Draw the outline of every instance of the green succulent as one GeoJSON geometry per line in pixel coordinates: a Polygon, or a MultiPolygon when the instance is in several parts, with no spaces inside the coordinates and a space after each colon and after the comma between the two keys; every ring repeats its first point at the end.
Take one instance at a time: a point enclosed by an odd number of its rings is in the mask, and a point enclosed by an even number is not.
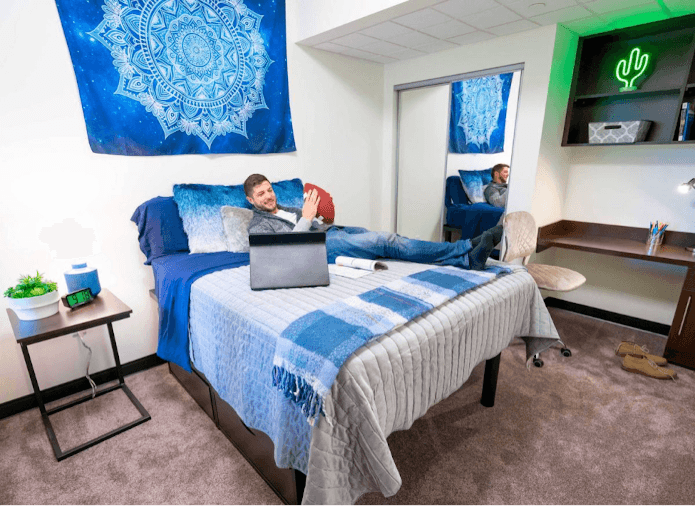
{"type": "Polygon", "coordinates": [[[43,295],[57,290],[57,283],[47,280],[43,280],[43,275],[37,271],[35,276],[26,275],[19,278],[19,283],[14,287],[8,288],[4,293],[4,297],[9,297],[14,299],[35,297],[43,295]]]}

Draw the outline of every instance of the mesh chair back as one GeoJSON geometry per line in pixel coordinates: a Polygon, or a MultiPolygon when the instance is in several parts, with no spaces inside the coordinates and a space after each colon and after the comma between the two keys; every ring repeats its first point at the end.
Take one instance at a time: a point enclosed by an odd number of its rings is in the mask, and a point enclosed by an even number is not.
{"type": "Polygon", "coordinates": [[[502,260],[508,262],[521,257],[525,266],[528,262],[528,257],[536,250],[537,238],[537,230],[534,218],[530,213],[523,211],[516,211],[518,212],[506,213],[504,220],[504,231],[506,242],[506,248],[504,256],[502,260]]]}

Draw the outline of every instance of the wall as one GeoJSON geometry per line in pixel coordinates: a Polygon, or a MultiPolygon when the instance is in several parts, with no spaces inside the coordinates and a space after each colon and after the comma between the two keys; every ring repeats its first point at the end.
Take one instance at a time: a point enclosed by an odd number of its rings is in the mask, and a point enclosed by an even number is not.
{"type": "Polygon", "coordinates": [[[524,63],[518,107],[517,125],[512,158],[513,175],[510,184],[508,210],[531,210],[543,127],[543,114],[538,112],[546,110],[546,99],[553,57],[556,29],[553,25],[490,40],[413,59],[386,65],[384,77],[384,133],[383,138],[384,166],[378,190],[380,198],[375,208],[376,217],[380,217],[381,229],[391,229],[393,225],[395,202],[394,196],[396,128],[396,94],[393,90],[395,85],[415,82],[520,63],[524,63]]]}
{"type": "MultiPolygon", "coordinates": [[[[239,184],[252,172],[262,172],[272,180],[299,177],[328,189],[333,194],[340,221],[371,228],[375,221],[369,206],[381,163],[381,117],[383,106],[383,68],[379,65],[297,46],[299,20],[309,16],[301,2],[287,1],[288,66],[292,113],[298,152],[290,154],[255,156],[225,155],[156,157],[124,157],[93,154],[89,149],[76,82],[54,2],[1,1],[0,8],[0,67],[4,76],[0,81],[1,168],[0,195],[0,287],[14,285],[18,275],[40,270],[59,283],[59,292],[65,293],[64,271],[74,253],[64,232],[77,230],[94,237],[86,242],[92,253],[87,262],[98,268],[102,287],[110,289],[134,310],[131,318],[113,324],[123,364],[156,351],[157,308],[147,291],[154,286],[150,267],[143,265],[144,257],[138,248],[137,229],[129,219],[137,205],[157,195],[171,195],[173,183],[239,184]]],[[[83,376],[87,357],[75,338],[65,336],[29,347],[42,390],[83,376]]],[[[3,309],[0,318],[0,404],[33,393],[23,358],[3,309]]],[[[94,350],[90,373],[113,366],[106,328],[89,329],[85,341],[94,350]]]]}
{"type": "Polygon", "coordinates": [[[507,107],[507,113],[505,127],[505,138],[503,151],[499,153],[489,154],[468,154],[448,153],[447,158],[447,176],[458,175],[458,170],[477,170],[488,169],[499,163],[510,164],[511,160],[517,114],[521,72],[516,70],[513,76],[511,84],[507,107]]]}

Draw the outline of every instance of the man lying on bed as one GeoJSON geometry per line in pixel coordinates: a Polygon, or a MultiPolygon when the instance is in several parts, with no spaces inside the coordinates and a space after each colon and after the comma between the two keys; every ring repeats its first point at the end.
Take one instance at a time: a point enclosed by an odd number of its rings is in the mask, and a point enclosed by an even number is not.
{"type": "Polygon", "coordinates": [[[329,263],[334,263],[336,258],[340,255],[368,259],[389,258],[421,263],[430,263],[456,266],[467,269],[482,270],[491,252],[500,241],[502,236],[502,225],[497,226],[472,239],[463,239],[453,243],[445,242],[441,243],[409,239],[394,233],[374,232],[358,227],[343,227],[324,224],[316,219],[320,199],[316,190],[311,190],[306,197],[302,209],[278,206],[276,197],[271,184],[265,176],[258,174],[253,174],[244,181],[244,190],[248,200],[253,206],[254,215],[249,225],[249,233],[272,233],[296,231],[326,231],[326,245],[329,263]]]}

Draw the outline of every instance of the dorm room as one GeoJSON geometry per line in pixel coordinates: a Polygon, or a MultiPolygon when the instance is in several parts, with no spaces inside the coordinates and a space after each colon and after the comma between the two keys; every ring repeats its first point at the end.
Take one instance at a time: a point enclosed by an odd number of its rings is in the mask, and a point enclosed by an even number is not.
{"type": "MultiPolygon", "coordinates": [[[[13,77],[0,83],[0,115],[5,126],[0,147],[3,162],[2,279],[6,287],[39,268],[65,294],[64,272],[79,258],[98,268],[100,283],[131,311],[112,327],[82,327],[80,340],[60,335],[29,347],[34,371],[29,372],[10,317],[0,319],[0,448],[23,435],[5,432],[22,413],[43,431],[31,377],[34,373],[47,402],[86,388],[85,363],[99,384],[115,378],[115,341],[128,385],[148,367],[167,367],[267,482],[258,482],[287,502],[354,503],[368,491],[398,500],[402,471],[394,441],[442,408],[440,403],[464,394],[483,401],[494,405],[497,368],[514,370],[515,382],[539,388],[592,350],[561,358],[555,349],[543,368],[527,368],[524,347],[513,348],[514,338],[544,337],[554,342],[585,324],[564,324],[558,334],[546,306],[559,306],[662,334],[695,332],[687,297],[693,290],[693,261],[685,254],[668,257],[669,250],[693,244],[693,195],[673,192],[678,185],[693,178],[694,143],[664,141],[614,146],[589,146],[565,134],[590,115],[591,102],[608,99],[575,92],[579,37],[677,17],[695,12],[683,2],[651,1],[623,12],[606,0],[546,2],[548,9],[533,13],[527,2],[484,0],[478,12],[463,13],[472,5],[464,0],[362,2],[347,9],[340,1],[287,0],[287,74],[296,152],[259,155],[119,156],[92,153],[85,139],[85,121],[56,5],[8,1],[0,9],[4,51],[1,66],[13,77]],[[216,272],[191,273],[189,334],[192,370],[156,358],[161,326],[159,287],[181,281],[189,257],[187,234],[182,231],[173,198],[175,185],[238,188],[250,173],[264,173],[272,183],[314,183],[332,193],[338,223],[441,241],[448,228],[469,238],[498,223],[504,212],[529,211],[540,229],[539,247],[530,262],[568,268],[587,277],[583,286],[568,293],[539,291],[532,277],[518,263],[477,287],[455,295],[398,328],[387,330],[351,355],[339,371],[321,414],[310,425],[257,370],[272,369],[276,338],[293,318],[324,308],[327,303],[377,290],[424,271],[421,264],[387,261],[389,269],[355,280],[332,276],[330,287],[291,292],[251,292],[245,261],[216,272]],[[440,151],[427,187],[404,182],[406,128],[401,122],[408,92],[428,87],[504,72],[518,72],[516,97],[503,161],[512,166],[507,209],[486,209],[485,225],[463,197],[459,170],[489,169],[492,155],[455,155],[440,151]],[[470,33],[451,36],[431,51],[412,49],[398,58],[369,52],[363,37],[376,39],[377,29],[413,31],[421,35],[460,28],[470,14],[470,33]],[[624,248],[655,220],[669,224],[660,261],[624,248]],[[601,252],[585,239],[572,245],[572,224],[606,225],[589,239],[609,245],[601,252]],[[171,251],[148,258],[151,244],[174,237],[185,238],[171,251]],[[432,204],[429,185],[439,197],[432,204]]],[[[693,381],[692,346],[669,340],[679,381],[658,384],[675,403],[693,381]]],[[[689,15],[681,28],[690,42],[682,56],[693,68],[669,93],[680,99],[695,95],[692,41],[695,23],[689,15]]],[[[448,115],[448,106],[419,119],[423,144],[414,147],[422,155],[435,118],[448,115]]],[[[10,503],[33,501],[19,493],[22,484],[12,480],[0,487],[0,498],[10,503]]],[[[137,439],[138,432],[160,422],[155,417],[110,439],[108,445],[137,439]]],[[[61,462],[98,462],[103,442],[61,462]]],[[[45,459],[55,460],[48,437],[42,432],[31,445],[40,445],[45,459]]],[[[466,496],[435,496],[435,501],[468,502],[466,496]]],[[[99,41],[91,40],[92,49],[106,51],[99,41]]],[[[474,465],[461,454],[458,466],[474,465]]],[[[179,502],[163,493],[160,502],[179,502]]],[[[152,410],[133,388],[144,409],[152,410]]]]}

